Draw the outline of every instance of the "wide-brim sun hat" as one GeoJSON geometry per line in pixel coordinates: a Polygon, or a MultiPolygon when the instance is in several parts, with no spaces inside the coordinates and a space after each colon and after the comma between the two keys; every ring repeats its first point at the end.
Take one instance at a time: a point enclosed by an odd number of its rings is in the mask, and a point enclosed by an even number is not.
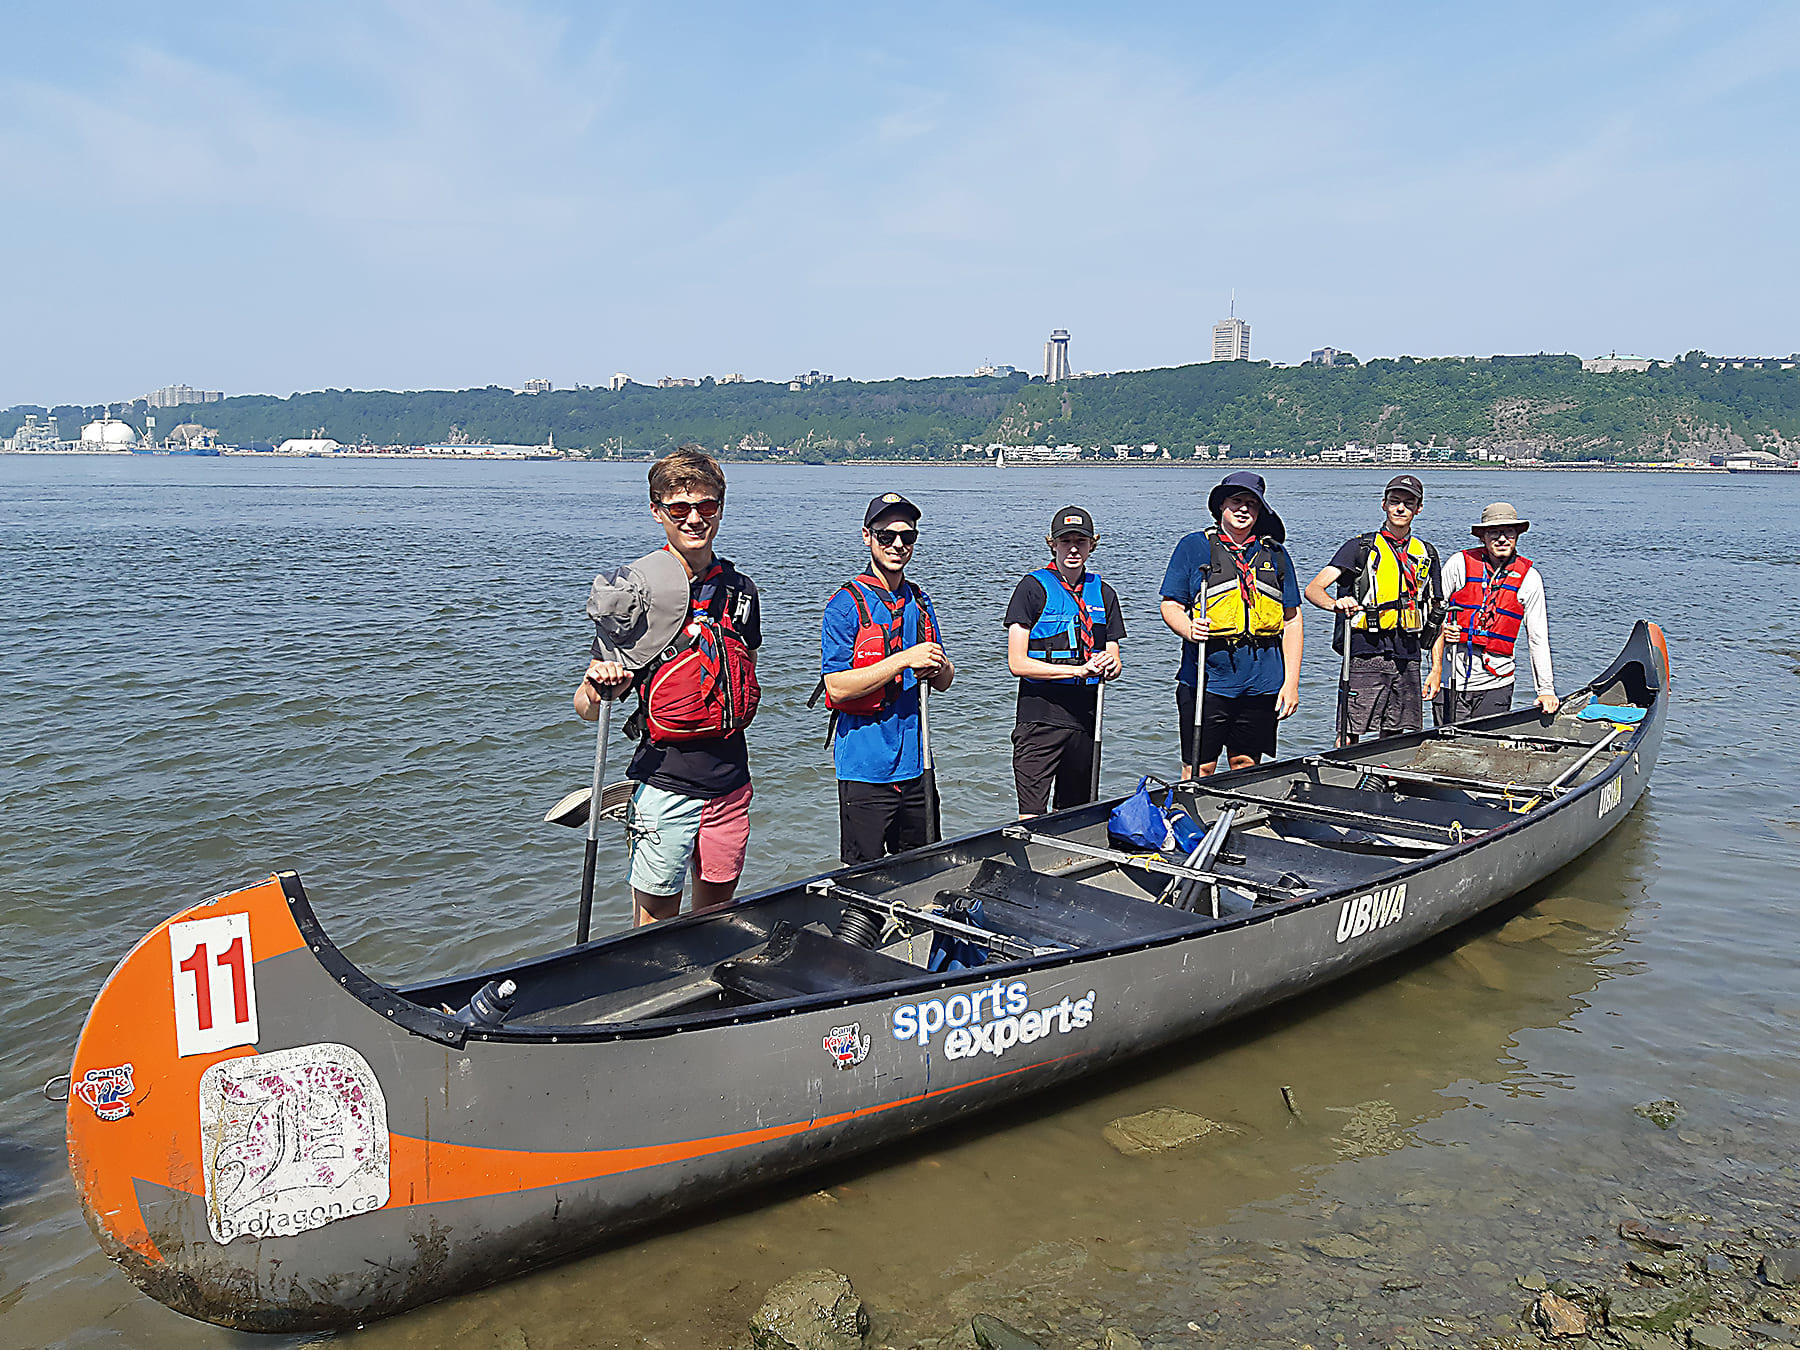
{"type": "Polygon", "coordinates": [[[1248,471],[1239,471],[1228,475],[1210,491],[1207,508],[1216,521],[1220,518],[1224,499],[1239,493],[1244,493],[1255,497],[1259,505],[1259,517],[1255,533],[1260,537],[1269,537],[1279,542],[1285,542],[1285,526],[1279,515],[1268,504],[1265,493],[1266,489],[1265,481],[1261,475],[1248,471]]]}
{"type": "Polygon", "coordinates": [[[690,612],[689,576],[678,556],[666,549],[659,549],[609,574],[603,572],[594,578],[585,610],[596,626],[595,653],[597,659],[614,661],[635,672],[651,662],[677,637],[690,612]]]}
{"type": "Polygon", "coordinates": [[[1507,526],[1515,526],[1521,534],[1529,529],[1529,522],[1520,518],[1513,504],[1505,502],[1489,503],[1483,510],[1480,521],[1471,526],[1471,533],[1479,538],[1486,529],[1507,526]]]}

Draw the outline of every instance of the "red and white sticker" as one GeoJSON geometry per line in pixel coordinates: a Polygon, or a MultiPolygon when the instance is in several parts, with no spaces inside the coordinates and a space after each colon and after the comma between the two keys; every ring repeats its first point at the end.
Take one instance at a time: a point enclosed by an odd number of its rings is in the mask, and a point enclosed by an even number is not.
{"type": "Polygon", "coordinates": [[[168,928],[173,975],[173,996],[178,1055],[184,1057],[254,1044],[259,1039],[249,916],[243,912],[171,924],[168,928]]]}

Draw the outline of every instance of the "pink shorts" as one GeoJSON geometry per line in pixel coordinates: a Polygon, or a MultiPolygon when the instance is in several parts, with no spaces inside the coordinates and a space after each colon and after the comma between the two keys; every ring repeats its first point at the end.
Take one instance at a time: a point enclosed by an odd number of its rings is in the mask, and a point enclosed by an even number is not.
{"type": "Polygon", "coordinates": [[[630,885],[645,894],[679,895],[691,865],[701,880],[714,884],[736,881],[741,874],[747,850],[752,784],[748,784],[722,797],[706,800],[641,784],[635,789],[627,816],[631,843],[630,885]]]}

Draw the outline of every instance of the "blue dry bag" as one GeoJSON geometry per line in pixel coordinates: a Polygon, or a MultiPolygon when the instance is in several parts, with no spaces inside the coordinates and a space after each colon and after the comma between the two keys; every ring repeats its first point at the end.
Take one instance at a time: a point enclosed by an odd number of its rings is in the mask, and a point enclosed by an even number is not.
{"type": "MultiPolygon", "coordinates": [[[[939,932],[935,933],[926,968],[935,973],[976,967],[988,963],[989,952],[969,939],[939,932]]],[[[965,903],[955,901],[946,910],[945,916],[976,927],[986,927],[982,905],[979,897],[973,897],[965,903]]]]}

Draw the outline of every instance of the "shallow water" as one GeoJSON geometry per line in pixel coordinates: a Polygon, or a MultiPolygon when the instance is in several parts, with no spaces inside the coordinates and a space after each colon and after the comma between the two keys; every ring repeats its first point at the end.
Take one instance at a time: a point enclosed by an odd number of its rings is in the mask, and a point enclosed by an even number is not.
{"type": "MultiPolygon", "coordinates": [[[[1129,1325],[1151,1344],[1282,1342],[1327,1328],[1379,1338],[1454,1303],[1478,1326],[1514,1310],[1520,1270],[1586,1267],[1620,1203],[1747,1213],[1795,1227],[1790,1120],[1800,1102],[1794,889],[1800,572],[1790,538],[1800,484],[1711,476],[1460,472],[1430,476],[1420,533],[1453,548],[1485,501],[1507,497],[1537,522],[1525,544],[1545,569],[1561,688],[1572,689],[1610,657],[1640,614],[1664,623],[1674,657],[1676,703],[1652,793],[1599,849],[1473,928],[1363,978],[1056,1097],[982,1119],[583,1260],[373,1327],[349,1339],[371,1346],[725,1345],[778,1279],[825,1264],[847,1272],[873,1309],[878,1344],[937,1338],[983,1308],[1075,1343],[1102,1324],[1129,1325]],[[1121,1158],[1100,1137],[1108,1120],[1165,1104],[1233,1125],[1239,1132],[1160,1158],[1121,1158]],[[1306,1246],[1329,1232],[1357,1232],[1377,1254],[1348,1262],[1306,1246]],[[1658,1096],[1682,1103],[1679,1127],[1664,1133],[1630,1108],[1658,1096]]],[[[584,654],[587,578],[658,543],[638,467],[0,458],[0,606],[9,747],[0,779],[0,990],[10,1010],[0,1056],[0,1301],[8,1344],[173,1346],[274,1343],[197,1326],[143,1297],[100,1256],[77,1211],[61,1154],[61,1115],[36,1093],[67,1061],[91,994],[133,941],[176,907],[285,865],[300,869],[323,922],[354,959],[384,979],[416,979],[559,946],[572,932],[580,839],[537,822],[547,804],[587,779],[593,747],[567,703],[584,654]]],[[[1175,536],[1198,521],[1211,475],[1178,469],[1010,470],[735,468],[722,545],[765,589],[764,709],[750,735],[757,792],[747,890],[831,866],[836,846],[833,779],[805,698],[816,676],[817,614],[856,561],[861,505],[893,486],[925,508],[916,576],[934,595],[961,676],[932,707],[948,832],[1012,815],[1002,611],[1014,580],[1040,560],[1043,522],[1068,499],[1090,506],[1107,537],[1098,557],[1128,614],[1127,679],[1108,693],[1107,790],[1174,766],[1173,643],[1155,616],[1156,588],[1175,536]]],[[[1305,580],[1347,535],[1377,523],[1378,472],[1285,470],[1269,483],[1305,580]]],[[[1325,617],[1311,612],[1302,709],[1283,732],[1294,752],[1328,743],[1335,677],[1325,617]]],[[[599,898],[598,928],[625,922],[626,894],[615,870],[599,898]]]]}

